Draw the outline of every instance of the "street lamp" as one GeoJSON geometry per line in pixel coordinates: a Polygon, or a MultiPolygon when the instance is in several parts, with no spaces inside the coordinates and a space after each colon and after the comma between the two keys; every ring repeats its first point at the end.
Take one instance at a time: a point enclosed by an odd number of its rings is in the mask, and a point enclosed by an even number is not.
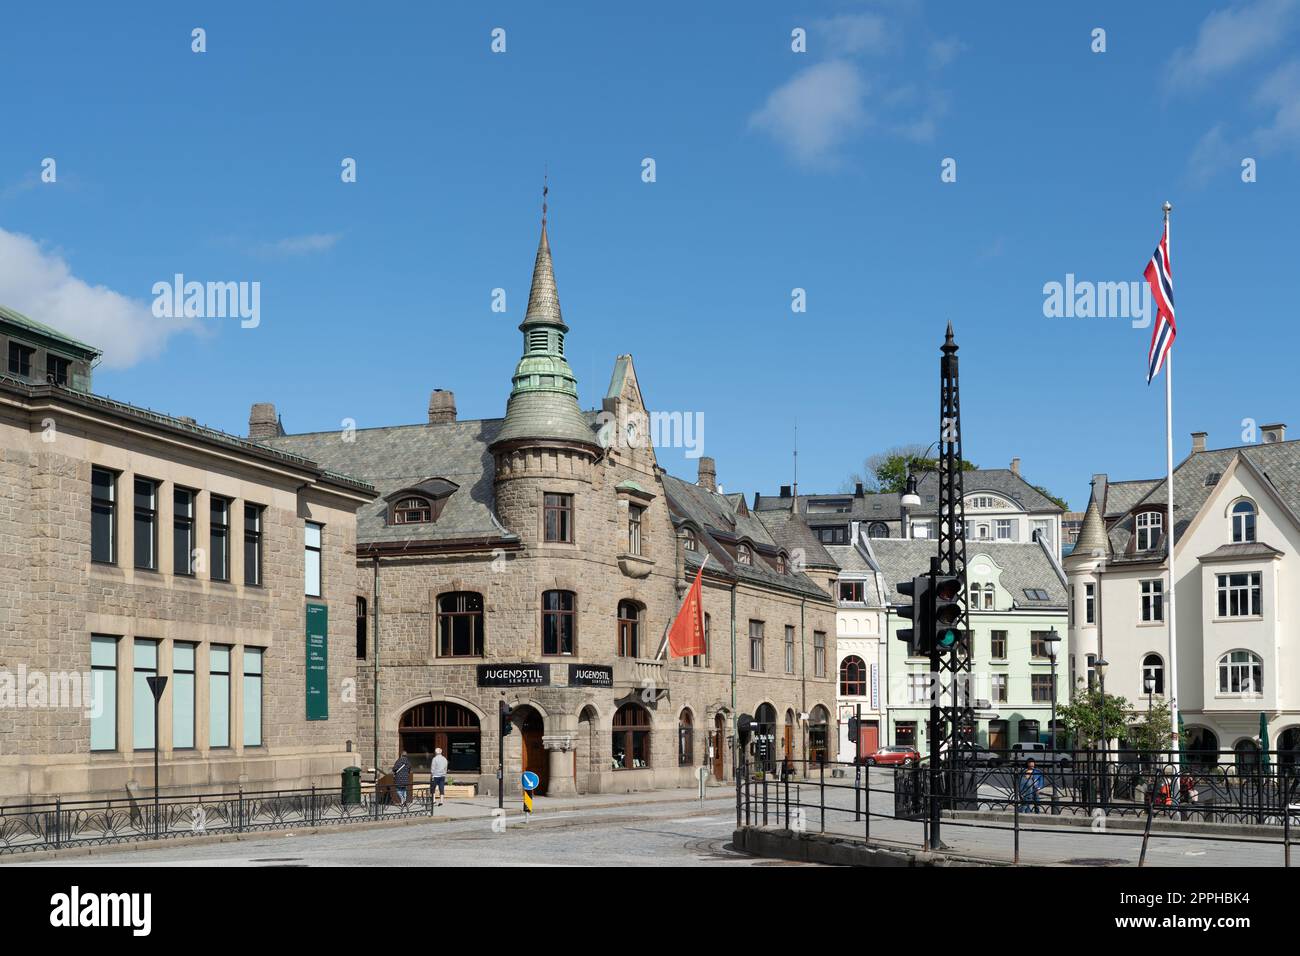
{"type": "Polygon", "coordinates": [[[1054,781],[1052,791],[1052,814],[1057,814],[1057,787],[1055,783],[1055,777],[1059,766],[1055,754],[1057,747],[1057,721],[1056,716],[1057,694],[1057,645],[1061,639],[1059,634],[1053,627],[1044,639],[1047,646],[1046,650],[1051,662],[1051,719],[1049,723],[1049,731],[1051,735],[1052,771],[1054,781]]]}
{"type": "Polygon", "coordinates": [[[1101,795],[1103,807],[1108,806],[1107,777],[1108,747],[1109,746],[1106,725],[1106,703],[1105,678],[1109,665],[1103,656],[1094,662],[1094,668],[1098,674],[1100,691],[1100,710],[1102,755],[1101,776],[1101,795]]]}
{"type": "Polygon", "coordinates": [[[1149,718],[1152,711],[1153,705],[1153,696],[1155,684],[1155,679],[1149,675],[1144,678],[1144,688],[1148,694],[1149,701],[1148,708],[1149,718]]]}

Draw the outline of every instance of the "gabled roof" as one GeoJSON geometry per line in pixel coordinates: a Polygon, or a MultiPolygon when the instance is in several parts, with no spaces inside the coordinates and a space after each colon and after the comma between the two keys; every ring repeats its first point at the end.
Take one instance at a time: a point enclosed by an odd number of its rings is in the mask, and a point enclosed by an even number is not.
{"type": "Polygon", "coordinates": [[[26,333],[34,337],[56,345],[64,350],[80,356],[88,361],[93,361],[102,355],[101,350],[78,340],[6,306],[0,305],[0,328],[7,323],[18,329],[20,333],[26,333]]]}
{"type": "MultiPolygon", "coordinates": [[[[1063,608],[1068,603],[1064,580],[1043,546],[1036,542],[980,542],[967,544],[967,565],[980,553],[987,554],[1002,571],[1001,583],[1019,607],[1050,609],[1063,608]],[[1048,601],[1034,600],[1026,594],[1026,589],[1041,589],[1048,592],[1048,601]]],[[[911,602],[896,590],[896,584],[929,571],[930,558],[936,554],[936,541],[928,539],[869,539],[868,545],[882,572],[888,601],[892,604],[911,602]]]]}
{"type": "Polygon", "coordinates": [[[804,566],[814,568],[837,568],[838,564],[808,525],[801,517],[789,511],[764,511],[752,513],[766,528],[774,540],[790,554],[802,553],[804,566]]]}

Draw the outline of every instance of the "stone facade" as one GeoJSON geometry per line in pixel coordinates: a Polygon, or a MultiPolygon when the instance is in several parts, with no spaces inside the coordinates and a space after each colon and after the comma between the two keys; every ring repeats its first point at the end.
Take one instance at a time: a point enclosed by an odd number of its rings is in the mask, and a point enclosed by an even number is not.
{"type": "Polygon", "coordinates": [[[357,726],[352,654],[356,577],[355,508],[374,494],[363,484],[325,475],[310,462],[280,454],[190,424],[68,389],[0,382],[0,736],[0,798],[7,802],[91,796],[127,796],[128,788],[153,789],[153,749],[135,749],[138,713],[152,718],[152,701],[140,711],[133,665],[136,640],[156,641],[157,674],[170,676],[159,710],[160,782],[163,793],[338,784],[338,771],[355,760],[346,750],[357,726]],[[322,562],[323,598],[329,609],[329,719],[308,722],[305,709],[304,521],[323,523],[322,562]],[[105,703],[91,692],[91,635],[116,638],[116,673],[100,676],[116,690],[114,748],[91,751],[91,712],[105,703]],[[114,563],[92,562],[92,467],[116,473],[114,563]],[[157,482],[155,571],[135,568],[132,488],[136,475],[157,482]],[[210,650],[215,645],[231,647],[229,747],[210,746],[210,650]],[[194,644],[193,747],[172,747],[177,680],[172,658],[178,643],[194,644]],[[216,580],[206,567],[213,495],[231,500],[229,582],[216,580]],[[243,649],[262,648],[261,744],[244,745],[245,686],[243,649]],[[175,573],[173,490],[194,492],[194,574],[175,573]],[[243,502],[263,505],[262,586],[244,585],[243,502]]]}

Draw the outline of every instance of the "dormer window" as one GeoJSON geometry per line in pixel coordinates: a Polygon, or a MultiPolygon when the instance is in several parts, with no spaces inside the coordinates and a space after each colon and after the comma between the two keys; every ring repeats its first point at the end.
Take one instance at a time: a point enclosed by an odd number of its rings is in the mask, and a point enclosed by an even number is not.
{"type": "Polygon", "coordinates": [[[1153,550],[1157,546],[1163,526],[1163,515],[1159,512],[1149,511],[1140,513],[1136,517],[1136,550],[1141,551],[1153,550]]]}
{"type": "Polygon", "coordinates": [[[683,545],[686,550],[694,552],[698,550],[698,538],[696,532],[690,528],[684,529],[684,540],[683,545]]]}
{"type": "Polygon", "coordinates": [[[432,520],[432,507],[430,502],[426,499],[418,497],[409,497],[399,501],[394,508],[394,524],[410,524],[427,523],[432,520]]]}
{"type": "Polygon", "coordinates": [[[1252,502],[1243,500],[1238,502],[1232,509],[1232,542],[1237,543],[1256,542],[1256,509],[1252,502]]]}
{"type": "Polygon", "coordinates": [[[752,565],[752,549],[747,545],[742,543],[737,546],[737,560],[739,564],[746,565],[752,565]]]}
{"type": "Polygon", "coordinates": [[[787,573],[787,561],[784,553],[777,554],[776,563],[777,572],[783,575],[787,573]]]}

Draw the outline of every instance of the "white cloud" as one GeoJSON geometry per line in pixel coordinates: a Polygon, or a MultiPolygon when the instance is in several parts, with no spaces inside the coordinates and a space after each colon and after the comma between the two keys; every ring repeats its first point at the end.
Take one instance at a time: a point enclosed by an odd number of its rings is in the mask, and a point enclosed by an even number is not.
{"type": "Polygon", "coordinates": [[[0,229],[0,302],[35,320],[103,350],[105,366],[122,369],[161,353],[170,335],[197,329],[193,319],[160,319],[153,317],[150,301],[132,298],[101,285],[93,286],[73,275],[65,258],[28,236],[0,229]]]}
{"type": "Polygon", "coordinates": [[[768,132],[803,164],[815,164],[833,159],[835,150],[842,142],[870,122],[863,104],[867,88],[856,66],[841,60],[835,60],[808,67],[770,94],[765,105],[751,116],[750,125],[768,132]]]}
{"type": "Polygon", "coordinates": [[[968,46],[956,37],[952,37],[931,42],[927,54],[928,65],[934,69],[941,69],[951,63],[958,55],[966,50],[968,46]]]}
{"type": "Polygon", "coordinates": [[[890,32],[889,24],[884,17],[873,14],[844,14],[816,21],[814,25],[816,36],[821,39],[832,56],[863,53],[870,54],[881,54],[891,51],[896,45],[896,35],[890,32]]]}
{"type": "Polygon", "coordinates": [[[342,233],[315,233],[305,235],[258,243],[250,250],[256,255],[266,258],[288,258],[308,255],[329,250],[342,238],[342,233]]]}
{"type": "Polygon", "coordinates": [[[1166,84],[1173,89],[1196,88],[1271,50],[1283,41],[1300,6],[1300,0],[1256,0],[1252,3],[1242,3],[1211,13],[1202,23],[1194,45],[1176,50],[1166,67],[1166,84]]]}
{"type": "Polygon", "coordinates": [[[1255,131],[1254,139],[1264,151],[1282,151],[1300,148],[1300,61],[1293,60],[1278,69],[1267,78],[1256,93],[1256,103],[1274,111],[1272,123],[1255,131]]]}

